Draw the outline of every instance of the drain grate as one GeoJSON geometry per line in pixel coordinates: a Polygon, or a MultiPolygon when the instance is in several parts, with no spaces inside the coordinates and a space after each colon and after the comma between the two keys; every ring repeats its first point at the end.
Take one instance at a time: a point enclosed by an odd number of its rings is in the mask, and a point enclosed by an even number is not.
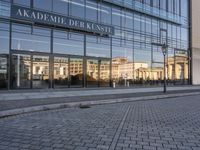
{"type": "Polygon", "coordinates": [[[82,109],[87,109],[92,107],[88,105],[87,105],[79,105],[79,108],[82,109]]]}

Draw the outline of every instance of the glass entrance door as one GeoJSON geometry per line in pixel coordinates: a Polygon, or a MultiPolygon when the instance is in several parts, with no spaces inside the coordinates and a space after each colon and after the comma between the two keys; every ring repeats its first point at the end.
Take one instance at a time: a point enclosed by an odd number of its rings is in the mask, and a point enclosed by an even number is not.
{"type": "Polygon", "coordinates": [[[69,85],[69,75],[68,58],[64,57],[54,57],[54,87],[57,88],[68,87],[69,85]]]}
{"type": "Polygon", "coordinates": [[[106,86],[110,86],[110,60],[103,60],[99,61],[100,65],[99,63],[100,67],[100,72],[99,79],[99,83],[101,87],[104,86],[105,87],[106,86]]]}
{"type": "Polygon", "coordinates": [[[13,54],[12,57],[12,71],[11,82],[12,88],[16,89],[17,88],[30,88],[31,78],[31,59],[30,55],[18,54],[13,54]]]}
{"type": "Polygon", "coordinates": [[[69,67],[70,80],[70,87],[83,87],[83,59],[81,58],[70,58],[70,64],[69,62],[70,68],[69,67]]]}
{"type": "Polygon", "coordinates": [[[32,80],[33,88],[48,88],[49,86],[49,57],[47,56],[33,55],[32,62],[32,80]]]}
{"type": "Polygon", "coordinates": [[[86,76],[87,86],[90,87],[92,86],[93,88],[93,86],[96,87],[98,86],[99,74],[99,63],[97,59],[87,59],[87,74],[86,76]]]}

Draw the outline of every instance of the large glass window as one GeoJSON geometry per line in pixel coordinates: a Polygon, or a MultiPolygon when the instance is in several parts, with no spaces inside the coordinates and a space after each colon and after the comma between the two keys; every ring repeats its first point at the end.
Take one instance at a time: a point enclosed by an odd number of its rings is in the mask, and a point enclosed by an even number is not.
{"type": "Polygon", "coordinates": [[[143,7],[143,0],[135,0],[135,8],[141,10],[143,7]]]}
{"type": "Polygon", "coordinates": [[[0,54],[9,54],[9,24],[7,23],[1,22],[0,20],[0,54]]]}
{"type": "Polygon", "coordinates": [[[10,17],[10,3],[2,1],[0,1],[0,16],[5,17],[10,17]]]}
{"type": "Polygon", "coordinates": [[[143,0],[144,2],[145,10],[146,12],[150,12],[151,10],[151,0],[143,0]]]}
{"type": "Polygon", "coordinates": [[[30,0],[13,0],[14,3],[22,5],[30,6],[30,0]]]}
{"type": "MultiPolygon", "coordinates": [[[[168,0],[168,12],[173,13],[173,0],[168,0]]],[[[163,2],[163,4],[164,4],[164,3],[163,2]]]]}
{"type": "Polygon", "coordinates": [[[102,60],[99,62],[100,68],[100,70],[99,75],[100,73],[99,78],[100,86],[109,86],[110,78],[110,60],[102,60]]]}
{"type": "Polygon", "coordinates": [[[14,24],[12,24],[12,49],[15,50],[24,50],[29,51],[46,52],[50,52],[50,30],[38,27],[34,27],[26,25],[14,24]]]}
{"type": "Polygon", "coordinates": [[[116,85],[121,85],[126,86],[127,84],[131,84],[131,83],[133,79],[133,65],[134,67],[133,60],[133,42],[131,41],[126,41],[124,40],[120,41],[116,39],[113,39],[112,52],[113,57],[112,58],[112,79],[118,84],[116,85]]]}
{"type": "Polygon", "coordinates": [[[121,10],[117,8],[112,8],[112,25],[120,26],[121,25],[121,21],[122,17],[121,10]]]}
{"type": "Polygon", "coordinates": [[[158,30],[159,32],[158,25],[158,21],[154,19],[152,19],[152,32],[154,35],[158,35],[158,30]]]}
{"type": "Polygon", "coordinates": [[[34,55],[32,61],[32,80],[33,88],[48,88],[49,86],[49,57],[47,56],[40,56],[34,55]]]}
{"type": "Polygon", "coordinates": [[[146,21],[146,17],[145,16],[141,16],[141,33],[143,33],[144,35],[145,31],[146,21]]]}
{"type": "Polygon", "coordinates": [[[152,30],[151,25],[152,27],[151,23],[151,19],[150,18],[146,18],[146,34],[151,34],[151,28],[152,30]]]}
{"type": "MultiPolygon", "coordinates": [[[[160,8],[161,10],[165,10],[166,12],[167,8],[167,0],[160,0],[160,8]]],[[[171,4],[171,3],[170,2],[170,4],[171,4]]],[[[170,7],[170,9],[171,9],[171,8],[170,7]]]]}
{"type": "Polygon", "coordinates": [[[7,61],[8,63],[9,46],[9,24],[0,21],[0,89],[5,89],[7,88],[8,78],[8,65],[7,61]]]}
{"type": "Polygon", "coordinates": [[[189,50],[188,49],[188,29],[184,28],[181,28],[181,49],[189,50]]]}
{"type": "MultiPolygon", "coordinates": [[[[179,15],[180,13],[180,5],[179,0],[175,0],[174,3],[174,10],[176,15],[179,15]]],[[[187,11],[186,9],[185,11],[187,11]]]]}
{"type": "Polygon", "coordinates": [[[83,55],[84,53],[84,47],[83,42],[84,38],[82,34],[75,33],[71,33],[64,31],[60,31],[56,30],[54,31],[53,48],[53,52],[56,53],[64,54],[79,55],[83,55]]]}
{"type": "Polygon", "coordinates": [[[7,71],[8,67],[8,62],[7,64],[8,60],[8,56],[0,54],[0,89],[6,89],[8,84],[7,85],[8,81],[8,69],[7,71]]]}
{"type": "Polygon", "coordinates": [[[59,88],[62,87],[66,87],[70,84],[68,82],[69,80],[69,71],[68,62],[68,58],[64,57],[54,57],[54,86],[59,88]]]}
{"type": "Polygon", "coordinates": [[[70,2],[70,15],[77,17],[84,18],[84,0],[74,0],[70,2]]]}
{"type": "Polygon", "coordinates": [[[101,57],[110,58],[110,40],[111,39],[107,38],[92,36],[86,36],[86,55],[89,56],[101,57]]]}
{"type": "Polygon", "coordinates": [[[70,76],[70,87],[82,87],[83,85],[83,59],[81,58],[70,58],[70,74],[69,72],[70,76]]]}
{"type": "Polygon", "coordinates": [[[113,2],[121,5],[123,4],[123,0],[112,0],[113,2]]]}
{"type": "Polygon", "coordinates": [[[100,15],[101,21],[102,23],[111,24],[111,7],[103,4],[101,4],[100,15]]]}
{"type": "Polygon", "coordinates": [[[125,28],[130,29],[132,30],[133,28],[133,13],[131,12],[125,11],[125,12],[124,16],[125,14],[124,19],[126,19],[122,22],[125,22],[125,28]]]}
{"type": "Polygon", "coordinates": [[[52,0],[33,0],[33,2],[34,8],[43,9],[44,10],[51,11],[52,9],[52,0]]]}
{"type": "Polygon", "coordinates": [[[135,42],[134,43],[134,74],[135,84],[150,84],[151,76],[151,45],[143,43],[135,42]]]}
{"type": "Polygon", "coordinates": [[[180,1],[181,3],[181,16],[188,18],[188,0],[182,0],[180,1]]]}
{"type": "Polygon", "coordinates": [[[66,15],[68,14],[68,1],[62,0],[53,0],[53,11],[57,13],[60,13],[66,15]]]}
{"type": "Polygon", "coordinates": [[[128,7],[132,8],[133,6],[133,0],[125,0],[124,3],[125,6],[128,7]]]}
{"type": "Polygon", "coordinates": [[[140,31],[141,25],[140,15],[136,14],[134,14],[134,30],[139,31],[140,31]]]}
{"type": "Polygon", "coordinates": [[[11,82],[12,88],[16,89],[17,88],[30,88],[31,74],[31,59],[30,55],[26,55],[17,54],[13,55],[12,56],[12,75],[11,82]]]}
{"type": "Polygon", "coordinates": [[[95,1],[87,0],[86,1],[86,19],[89,20],[97,21],[97,3],[95,1]]]}
{"type": "MultiPolygon", "coordinates": [[[[160,14],[162,17],[166,17],[167,16],[167,13],[166,13],[167,12],[167,0],[160,0],[160,9],[161,9],[160,14]]],[[[173,7],[173,6],[171,6],[171,4],[170,4],[170,7],[173,7]]],[[[171,8],[169,8],[171,10],[171,8]]],[[[169,2],[169,3],[171,3],[169,2]]],[[[171,11],[170,11],[171,12],[171,11]]]]}
{"type": "Polygon", "coordinates": [[[160,0],[152,0],[153,7],[158,8],[159,8],[160,4],[160,0]]]}

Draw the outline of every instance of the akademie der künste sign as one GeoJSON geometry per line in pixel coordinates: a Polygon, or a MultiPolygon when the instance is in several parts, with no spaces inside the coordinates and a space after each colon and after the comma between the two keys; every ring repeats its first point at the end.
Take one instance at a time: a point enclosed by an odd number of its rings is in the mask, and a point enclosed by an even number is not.
{"type": "Polygon", "coordinates": [[[51,25],[55,25],[59,27],[65,27],[67,28],[80,30],[90,32],[101,34],[105,34],[110,35],[114,34],[114,27],[108,25],[100,24],[93,22],[79,19],[65,16],[59,15],[52,13],[42,11],[28,8],[15,5],[12,5],[11,10],[11,18],[24,21],[30,21],[32,22],[46,24],[51,25]]]}

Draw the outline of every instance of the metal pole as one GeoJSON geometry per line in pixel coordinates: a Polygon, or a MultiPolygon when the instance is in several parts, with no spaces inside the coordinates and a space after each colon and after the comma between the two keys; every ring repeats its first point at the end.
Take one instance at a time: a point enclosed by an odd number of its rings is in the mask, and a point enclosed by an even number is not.
{"type": "Polygon", "coordinates": [[[164,87],[163,92],[166,93],[166,55],[164,53],[164,87]]]}

